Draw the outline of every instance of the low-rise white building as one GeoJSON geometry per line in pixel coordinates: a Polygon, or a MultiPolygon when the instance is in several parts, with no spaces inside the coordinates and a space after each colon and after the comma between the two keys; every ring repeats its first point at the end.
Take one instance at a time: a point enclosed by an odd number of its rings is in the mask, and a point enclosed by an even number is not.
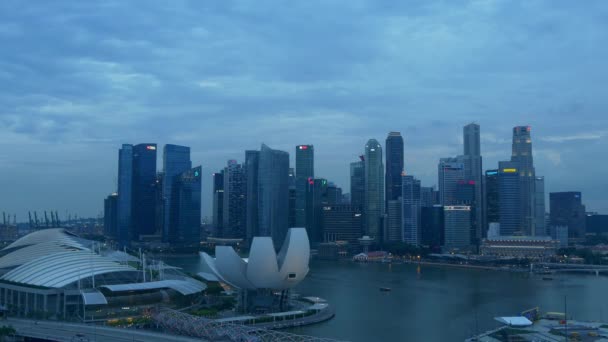
{"type": "Polygon", "coordinates": [[[536,237],[530,236],[497,236],[483,240],[480,249],[480,254],[485,256],[504,257],[527,258],[544,258],[554,256],[559,246],[559,242],[546,236],[540,236],[536,237]]]}

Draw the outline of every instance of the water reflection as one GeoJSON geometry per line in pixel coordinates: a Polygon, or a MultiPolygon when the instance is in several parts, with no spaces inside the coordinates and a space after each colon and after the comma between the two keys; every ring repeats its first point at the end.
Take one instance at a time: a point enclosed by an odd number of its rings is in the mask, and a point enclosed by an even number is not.
{"type": "MultiPolygon", "coordinates": [[[[563,311],[563,297],[568,295],[568,314],[575,319],[600,321],[608,308],[605,292],[608,287],[608,277],[589,275],[556,275],[553,281],[543,281],[541,277],[518,273],[434,267],[417,264],[356,264],[349,262],[312,262],[309,276],[296,289],[297,293],[325,298],[336,308],[336,317],[330,321],[317,325],[291,330],[303,334],[357,341],[462,341],[477,331],[484,331],[498,326],[493,317],[504,315],[514,315],[538,305],[542,311],[563,311]],[[391,292],[380,292],[379,287],[391,287],[391,292]]],[[[166,258],[168,263],[182,267],[187,271],[198,272],[198,257],[166,258]]]]}

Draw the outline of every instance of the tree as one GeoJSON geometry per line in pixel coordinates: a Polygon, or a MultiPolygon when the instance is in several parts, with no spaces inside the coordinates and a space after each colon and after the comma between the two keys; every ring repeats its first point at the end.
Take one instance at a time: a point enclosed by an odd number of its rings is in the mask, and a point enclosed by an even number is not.
{"type": "Polygon", "coordinates": [[[8,326],[4,326],[0,327],[0,342],[1,342],[5,341],[5,337],[14,335],[16,334],[16,330],[11,326],[10,325],[8,326]]]}

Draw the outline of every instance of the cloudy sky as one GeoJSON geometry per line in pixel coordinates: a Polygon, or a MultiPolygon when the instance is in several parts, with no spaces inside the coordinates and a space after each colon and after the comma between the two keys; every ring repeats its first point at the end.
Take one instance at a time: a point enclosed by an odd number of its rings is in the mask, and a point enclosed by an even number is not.
{"type": "Polygon", "coordinates": [[[474,121],[481,125],[484,168],[496,167],[498,161],[510,158],[511,128],[516,125],[531,125],[537,174],[545,176],[547,192],[581,190],[588,209],[608,213],[608,160],[608,1],[358,1],[112,1],[4,1],[0,5],[0,208],[25,220],[28,210],[58,210],[62,216],[66,211],[83,216],[97,216],[102,210],[103,197],[115,190],[118,147],[123,143],[155,142],[191,145],[193,161],[209,174],[204,183],[204,214],[208,213],[211,173],[225,165],[227,159],[244,160],[244,149],[257,149],[262,143],[294,153],[296,144],[313,143],[316,151],[316,174],[348,188],[348,163],[357,159],[369,137],[383,142],[389,130],[401,131],[405,138],[406,169],[428,185],[435,185],[437,159],[461,153],[461,126],[474,121]]]}

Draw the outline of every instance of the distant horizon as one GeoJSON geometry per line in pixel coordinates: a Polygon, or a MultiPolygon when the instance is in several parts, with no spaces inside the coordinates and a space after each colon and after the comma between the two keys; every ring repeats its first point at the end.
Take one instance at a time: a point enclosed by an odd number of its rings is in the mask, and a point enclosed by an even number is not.
{"type": "Polygon", "coordinates": [[[231,158],[243,163],[245,149],[258,149],[262,142],[290,153],[292,164],[296,144],[315,144],[315,175],[332,181],[349,192],[349,162],[356,161],[369,137],[377,139],[384,148],[387,133],[399,130],[405,141],[405,169],[428,186],[436,184],[438,159],[462,154],[462,127],[472,121],[481,125],[483,170],[497,167],[497,161],[510,159],[512,126],[531,125],[536,174],[546,177],[546,192],[581,191],[587,210],[608,213],[608,162],[605,158],[608,141],[608,101],[604,85],[608,83],[608,6],[603,2],[506,1],[402,2],[351,1],[339,2],[311,1],[287,5],[279,2],[197,2],[177,1],[145,4],[112,0],[97,2],[56,1],[22,5],[10,1],[0,2],[0,44],[7,47],[0,58],[0,210],[27,219],[27,211],[57,210],[62,217],[66,211],[93,218],[103,211],[103,198],[116,189],[118,149],[123,142],[173,143],[192,147],[192,164],[203,166],[203,216],[211,216],[211,174],[221,169],[231,158]]]}

